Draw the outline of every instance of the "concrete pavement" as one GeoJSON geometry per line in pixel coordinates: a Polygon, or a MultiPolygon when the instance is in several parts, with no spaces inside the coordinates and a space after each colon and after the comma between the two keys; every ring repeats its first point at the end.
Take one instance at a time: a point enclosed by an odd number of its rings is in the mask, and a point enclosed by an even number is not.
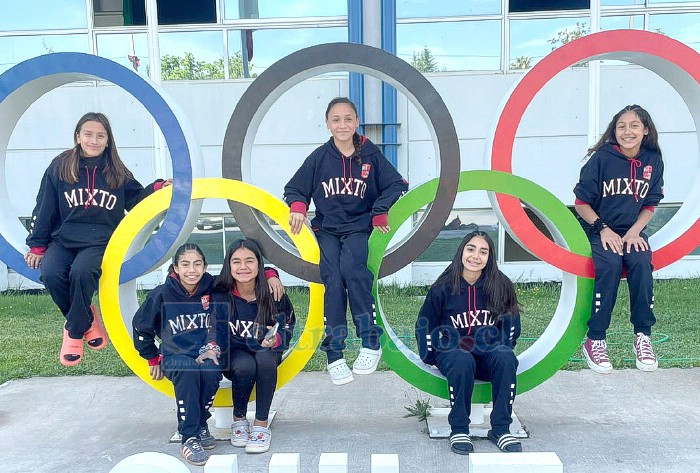
{"type": "MultiPolygon", "coordinates": [[[[589,370],[558,373],[544,384],[515,398],[515,411],[531,437],[523,440],[523,451],[555,451],[561,459],[566,473],[601,472],[647,472],[686,473],[700,470],[700,369],[661,369],[653,373],[623,369],[605,377],[589,370]]],[[[167,443],[175,429],[174,401],[151,389],[136,377],[121,378],[87,376],[17,380],[0,386],[0,473],[58,472],[89,473],[107,472],[121,459],[139,452],[158,451],[179,457],[179,445],[167,443]]],[[[278,412],[272,427],[272,448],[267,454],[251,455],[222,441],[212,453],[239,453],[240,473],[264,473],[273,452],[300,452],[303,473],[317,472],[321,452],[349,452],[349,472],[369,473],[371,453],[399,453],[401,473],[467,472],[468,458],[450,453],[447,440],[431,440],[424,431],[425,424],[404,416],[406,405],[413,404],[417,396],[427,398],[391,372],[378,372],[368,376],[357,376],[354,382],[337,388],[330,383],[327,373],[302,373],[276,394],[272,407],[278,412]]],[[[498,452],[497,448],[487,440],[475,440],[476,452],[498,452]]],[[[433,399],[433,406],[446,406],[445,400],[433,399]]],[[[191,471],[202,472],[204,467],[190,467],[191,471]]]]}

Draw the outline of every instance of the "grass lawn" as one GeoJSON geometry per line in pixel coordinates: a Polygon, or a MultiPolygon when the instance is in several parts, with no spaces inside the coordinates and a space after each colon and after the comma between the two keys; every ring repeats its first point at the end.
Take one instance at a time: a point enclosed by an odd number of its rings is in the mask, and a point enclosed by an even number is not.
{"type": "MultiPolygon", "coordinates": [[[[121,376],[131,375],[131,371],[121,360],[112,346],[98,352],[85,349],[84,361],[76,367],[68,368],[61,366],[57,358],[61,343],[62,316],[47,295],[16,292],[7,292],[0,295],[0,319],[3,329],[0,334],[0,384],[11,379],[39,376],[56,376],[94,374],[121,376]]],[[[698,332],[698,295],[700,291],[700,279],[664,280],[655,282],[655,312],[657,321],[652,339],[662,368],[700,366],[700,345],[697,341],[698,332]]],[[[541,334],[548,323],[558,302],[560,285],[556,283],[517,284],[518,294],[523,307],[522,321],[523,332],[517,348],[519,352],[525,349],[541,334]]],[[[408,346],[414,349],[413,327],[427,288],[386,286],[381,292],[382,306],[392,327],[408,346]]],[[[608,337],[609,353],[615,368],[635,368],[631,345],[633,338],[629,321],[629,304],[627,286],[623,283],[620,287],[619,296],[608,337]]],[[[297,337],[302,329],[308,305],[308,290],[301,288],[290,288],[289,293],[297,314],[297,337]]],[[[318,350],[304,369],[313,370],[325,369],[325,354],[318,350]]],[[[349,338],[346,356],[351,364],[360,348],[359,339],[349,338]]],[[[563,368],[575,370],[587,367],[577,351],[563,368]]],[[[379,369],[388,369],[382,361],[379,369]]],[[[350,322],[350,333],[355,332],[350,322]]]]}

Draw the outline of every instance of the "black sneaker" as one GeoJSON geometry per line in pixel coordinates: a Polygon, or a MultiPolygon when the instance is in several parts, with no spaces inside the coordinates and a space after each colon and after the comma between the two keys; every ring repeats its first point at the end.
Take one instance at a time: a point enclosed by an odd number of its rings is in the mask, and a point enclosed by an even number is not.
{"type": "Polygon", "coordinates": [[[181,452],[184,459],[190,464],[198,466],[204,466],[210,456],[204,449],[199,439],[195,437],[190,437],[183,443],[181,452]]]}
{"type": "Polygon", "coordinates": [[[515,437],[509,433],[504,433],[500,435],[494,434],[492,430],[489,430],[487,434],[489,440],[498,446],[499,449],[503,452],[522,452],[522,447],[520,441],[515,437]]]}
{"type": "Polygon", "coordinates": [[[465,433],[453,433],[450,437],[450,445],[452,452],[462,455],[467,455],[474,451],[474,447],[469,435],[465,433]]]}
{"type": "Polygon", "coordinates": [[[216,448],[216,439],[211,434],[207,425],[200,431],[200,442],[202,446],[205,450],[210,450],[216,448]]]}

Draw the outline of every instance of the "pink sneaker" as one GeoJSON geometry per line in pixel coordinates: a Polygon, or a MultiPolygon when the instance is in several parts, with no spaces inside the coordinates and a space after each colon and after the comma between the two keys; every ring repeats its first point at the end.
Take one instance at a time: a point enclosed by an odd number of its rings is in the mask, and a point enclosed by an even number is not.
{"type": "Polygon", "coordinates": [[[612,364],[610,362],[607,352],[607,345],[605,340],[594,340],[587,338],[582,348],[583,353],[589,367],[594,371],[601,374],[610,374],[613,370],[612,364]]]}
{"type": "Polygon", "coordinates": [[[633,347],[636,355],[636,365],[637,369],[648,372],[655,371],[658,367],[658,362],[651,343],[650,337],[642,333],[637,333],[633,347]]]}

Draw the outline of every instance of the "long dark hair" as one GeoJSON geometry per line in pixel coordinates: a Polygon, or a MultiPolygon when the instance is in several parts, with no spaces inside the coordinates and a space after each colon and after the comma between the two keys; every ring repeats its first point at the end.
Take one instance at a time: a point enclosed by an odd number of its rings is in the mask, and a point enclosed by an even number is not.
{"type": "Polygon", "coordinates": [[[235,288],[235,280],[232,274],[230,264],[234,252],[241,248],[249,249],[255,255],[258,265],[258,274],[255,280],[255,295],[258,307],[256,322],[261,326],[273,325],[275,320],[275,315],[277,311],[274,301],[270,293],[265,275],[263,256],[260,248],[254,240],[248,239],[240,239],[233,242],[229,247],[225,256],[223,266],[221,271],[214,283],[214,290],[218,292],[230,293],[235,288]]]}
{"type": "Polygon", "coordinates": [[[168,269],[168,274],[172,274],[174,271],[174,266],[178,265],[180,258],[188,251],[194,251],[198,253],[201,257],[205,268],[207,264],[205,255],[201,249],[197,244],[193,243],[185,243],[178,248],[173,256],[172,261],[168,269]]]}
{"type": "Polygon", "coordinates": [[[105,168],[103,172],[107,184],[110,189],[116,189],[124,185],[126,181],[133,178],[132,174],[120,159],[110,123],[108,119],[104,114],[96,112],[89,112],[82,116],[77,123],[75,129],[73,136],[75,145],[72,149],[68,150],[61,154],[58,172],[58,177],[65,182],[73,184],[79,182],[79,168],[82,151],[78,138],[80,132],[82,127],[86,122],[93,121],[98,122],[103,125],[107,133],[108,137],[107,145],[103,153],[105,157],[105,168]]]}
{"type": "Polygon", "coordinates": [[[588,149],[586,157],[590,156],[600,149],[606,143],[618,144],[615,132],[617,123],[622,115],[627,112],[632,112],[637,115],[645,128],[649,131],[643,138],[641,144],[641,148],[647,149],[656,152],[661,156],[662,154],[658,141],[658,132],[649,113],[645,109],[636,104],[627,106],[614,115],[600,139],[595,145],[588,149]]]}
{"type": "Polygon", "coordinates": [[[467,244],[475,237],[482,237],[487,243],[489,251],[489,256],[485,267],[482,272],[485,279],[483,287],[486,298],[486,309],[496,316],[519,313],[520,307],[515,289],[512,282],[505,274],[501,272],[497,265],[495,249],[493,241],[487,233],[480,231],[475,231],[466,235],[461,242],[451,262],[430,288],[445,285],[450,286],[453,294],[459,294],[460,290],[464,266],[462,262],[462,255],[467,244]]]}

